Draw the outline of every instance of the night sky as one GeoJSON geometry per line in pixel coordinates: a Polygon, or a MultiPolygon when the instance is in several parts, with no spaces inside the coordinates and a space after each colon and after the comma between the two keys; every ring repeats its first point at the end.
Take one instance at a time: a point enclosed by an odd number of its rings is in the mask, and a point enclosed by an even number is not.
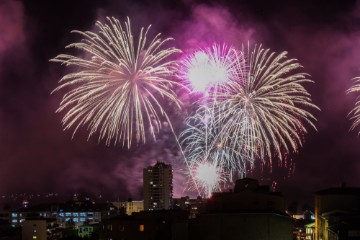
{"type": "MultiPolygon", "coordinates": [[[[142,169],[158,160],[177,163],[182,160],[172,136],[166,129],[161,133],[157,142],[150,141],[145,145],[140,145],[129,150],[124,149],[120,146],[106,146],[104,142],[98,143],[96,136],[87,140],[87,130],[81,130],[72,140],[72,131],[62,131],[61,119],[63,115],[55,113],[64,92],[50,94],[62,76],[69,70],[48,60],[61,53],[69,53],[65,46],[80,39],[78,35],[69,33],[73,30],[95,30],[95,20],[104,20],[106,16],[113,16],[124,22],[127,16],[131,19],[134,32],[138,31],[140,27],[152,24],[150,36],[162,31],[163,36],[175,38],[174,44],[185,52],[197,46],[204,46],[217,42],[240,47],[244,43],[262,43],[264,47],[276,52],[287,51],[290,58],[297,58],[304,67],[304,71],[310,74],[315,83],[305,85],[316,105],[320,107],[321,111],[312,111],[317,119],[317,131],[310,128],[303,147],[297,153],[289,156],[295,165],[294,171],[283,168],[275,168],[272,174],[266,174],[266,179],[277,183],[277,190],[282,191],[289,200],[312,202],[312,192],[325,188],[339,186],[344,181],[349,186],[360,186],[360,139],[356,131],[349,132],[351,123],[346,115],[354,106],[356,95],[344,93],[352,84],[351,79],[360,75],[360,5],[354,1],[275,1],[197,1],[193,0],[171,1],[163,0],[151,1],[91,0],[71,0],[36,1],[0,0],[0,193],[33,192],[55,192],[69,193],[79,191],[86,191],[96,194],[100,193],[113,198],[142,198],[142,169]]],[[[174,164],[175,196],[185,195],[181,165],[174,164]]],[[[182,126],[181,118],[175,116],[174,125],[179,132],[182,126]]]]}

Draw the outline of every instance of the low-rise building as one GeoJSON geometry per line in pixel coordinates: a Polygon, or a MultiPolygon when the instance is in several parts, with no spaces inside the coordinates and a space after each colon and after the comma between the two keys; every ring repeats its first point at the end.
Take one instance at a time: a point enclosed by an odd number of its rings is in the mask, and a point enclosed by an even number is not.
{"type": "Polygon", "coordinates": [[[192,199],[188,196],[184,197],[178,198],[174,198],[173,201],[173,209],[179,209],[184,210],[189,212],[189,218],[196,218],[197,215],[205,211],[206,205],[206,199],[199,197],[192,199]]]}
{"type": "Polygon", "coordinates": [[[179,210],[155,210],[150,211],[145,211],[137,213],[134,213],[130,216],[126,215],[118,216],[114,218],[108,219],[103,221],[100,235],[102,239],[126,239],[130,240],[155,239],[174,239],[174,234],[173,229],[175,224],[181,222],[186,222],[188,219],[188,212],[179,210]]]}
{"type": "Polygon", "coordinates": [[[310,210],[306,210],[301,214],[291,215],[294,220],[294,231],[293,229],[294,238],[292,239],[301,240],[308,240],[306,239],[313,240],[314,238],[314,233],[315,219],[314,215],[310,210]]]}
{"type": "Polygon", "coordinates": [[[144,201],[142,200],[135,201],[130,199],[127,201],[120,202],[120,201],[115,202],[111,203],[119,210],[118,213],[118,214],[123,213],[127,215],[131,215],[134,213],[139,212],[144,210],[144,201]]]}
{"type": "Polygon", "coordinates": [[[353,239],[360,239],[360,188],[356,187],[347,187],[343,184],[341,187],[322,190],[315,193],[315,239],[318,240],[353,239]]]}
{"type": "Polygon", "coordinates": [[[54,240],[59,239],[62,237],[61,232],[58,228],[58,225],[55,218],[28,218],[23,222],[22,231],[22,239],[25,240],[35,239],[36,240],[47,240],[51,239],[54,240]]]}
{"type": "Polygon", "coordinates": [[[8,220],[1,220],[0,218],[0,239],[3,240],[21,240],[21,227],[12,227],[8,220]]]}
{"type": "Polygon", "coordinates": [[[14,226],[22,226],[26,218],[38,217],[47,218],[57,218],[58,206],[56,203],[55,205],[51,204],[40,204],[38,205],[37,205],[25,208],[21,208],[17,210],[13,211],[10,212],[10,217],[9,222],[14,226]]]}
{"type": "Polygon", "coordinates": [[[80,226],[77,230],[77,235],[82,238],[87,238],[91,237],[96,233],[98,229],[100,224],[94,224],[92,225],[86,225],[80,226]]]}
{"type": "Polygon", "coordinates": [[[23,208],[17,210],[10,213],[10,223],[14,226],[22,226],[26,218],[33,217],[51,218],[55,218],[58,225],[63,228],[68,227],[77,227],[81,226],[85,224],[93,224],[101,222],[104,219],[109,218],[115,215],[116,213],[115,207],[111,204],[107,203],[103,203],[97,204],[90,201],[68,201],[70,202],[59,204],[45,204],[23,208]]]}
{"type": "Polygon", "coordinates": [[[308,240],[315,240],[315,221],[311,223],[305,225],[305,229],[306,235],[305,239],[308,240]]]}
{"type": "Polygon", "coordinates": [[[239,238],[249,240],[256,240],[260,239],[267,240],[285,240],[292,239],[293,219],[285,213],[286,206],[285,200],[280,192],[271,192],[269,186],[261,186],[257,180],[248,178],[236,180],[234,191],[228,192],[214,193],[207,203],[206,212],[200,215],[195,219],[189,223],[188,236],[188,240],[197,239],[211,240],[220,239],[234,240],[239,238]]]}
{"type": "Polygon", "coordinates": [[[89,201],[85,201],[83,202],[69,202],[63,205],[59,206],[57,214],[57,219],[60,226],[63,227],[72,226],[77,227],[81,226],[85,224],[93,224],[101,222],[104,219],[111,217],[115,215],[115,207],[111,204],[95,204],[89,201]]]}

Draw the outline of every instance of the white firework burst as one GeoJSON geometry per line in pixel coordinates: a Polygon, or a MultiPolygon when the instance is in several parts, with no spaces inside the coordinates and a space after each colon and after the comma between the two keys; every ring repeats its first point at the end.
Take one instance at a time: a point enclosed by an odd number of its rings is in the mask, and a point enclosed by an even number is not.
{"type": "Polygon", "coordinates": [[[178,62],[172,59],[172,55],[181,51],[173,47],[165,48],[166,43],[172,40],[171,38],[161,39],[159,34],[152,39],[148,39],[147,35],[150,28],[141,28],[138,37],[134,37],[132,33],[129,18],[123,26],[116,18],[107,18],[109,24],[104,24],[98,21],[96,25],[99,32],[83,31],[72,31],[82,36],[82,41],[71,44],[66,48],[75,48],[81,50],[83,54],[79,56],[62,54],[51,60],[72,67],[73,72],[65,75],[60,81],[54,92],[66,89],[70,89],[63,97],[57,112],[66,111],[63,121],[64,129],[74,128],[74,135],[81,126],[88,126],[89,138],[98,131],[99,140],[106,139],[106,144],[119,143],[130,148],[134,141],[138,143],[145,143],[149,134],[154,140],[164,121],[172,125],[163,105],[164,101],[179,109],[181,104],[175,92],[174,87],[180,84],[172,79],[178,62]]]}

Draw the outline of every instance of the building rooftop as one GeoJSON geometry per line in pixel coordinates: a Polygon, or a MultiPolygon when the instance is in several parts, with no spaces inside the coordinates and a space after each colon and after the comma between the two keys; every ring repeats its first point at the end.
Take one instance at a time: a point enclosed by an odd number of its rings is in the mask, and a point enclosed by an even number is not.
{"type": "Polygon", "coordinates": [[[230,192],[217,192],[213,193],[214,196],[223,195],[232,195],[235,193],[241,193],[245,191],[249,191],[249,190],[253,192],[267,194],[267,195],[271,195],[282,196],[282,192],[273,192],[270,190],[270,186],[266,185],[259,185],[259,181],[255,179],[249,178],[244,178],[236,180],[235,186],[233,192],[231,189],[230,192]]]}
{"type": "Polygon", "coordinates": [[[154,167],[161,168],[165,168],[171,166],[170,164],[165,164],[167,163],[157,161],[157,162],[154,166],[154,167]]]}
{"type": "Polygon", "coordinates": [[[203,215],[216,214],[229,214],[229,215],[233,214],[240,215],[238,214],[251,215],[278,215],[283,216],[288,218],[292,218],[286,213],[278,210],[273,209],[265,210],[267,209],[262,209],[258,210],[254,209],[247,210],[241,209],[228,209],[224,210],[222,209],[220,210],[216,210],[208,211],[203,215]]]}
{"type": "Polygon", "coordinates": [[[332,194],[339,195],[358,195],[360,198],[360,188],[358,187],[347,187],[343,186],[343,187],[334,188],[330,188],[322,190],[315,192],[315,195],[328,195],[332,194]]]}
{"type": "Polygon", "coordinates": [[[42,204],[38,205],[30,206],[26,208],[21,208],[13,212],[36,212],[47,211],[45,212],[53,211],[57,211],[57,210],[78,212],[85,211],[101,211],[109,209],[110,203],[97,203],[95,204],[90,201],[77,202],[73,201],[71,201],[64,203],[60,203],[42,204]]]}

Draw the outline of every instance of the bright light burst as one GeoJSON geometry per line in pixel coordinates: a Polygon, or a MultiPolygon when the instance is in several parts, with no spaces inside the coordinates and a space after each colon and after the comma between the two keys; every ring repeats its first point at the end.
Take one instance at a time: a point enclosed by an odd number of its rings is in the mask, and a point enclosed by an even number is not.
{"type": "Polygon", "coordinates": [[[210,197],[212,193],[217,191],[221,191],[222,187],[226,180],[226,175],[222,168],[215,163],[217,162],[210,162],[206,160],[202,160],[191,166],[190,172],[191,172],[194,183],[198,189],[203,195],[203,197],[210,197]]]}
{"type": "Polygon", "coordinates": [[[99,29],[97,33],[88,31],[72,31],[84,37],[81,42],[71,44],[66,48],[76,48],[82,51],[81,55],[77,56],[62,54],[51,60],[73,67],[73,72],[66,75],[60,80],[59,85],[54,91],[65,89],[71,89],[63,97],[57,112],[67,110],[62,122],[65,130],[74,127],[74,135],[81,126],[87,126],[90,138],[94,133],[99,132],[99,141],[106,138],[106,144],[119,142],[130,148],[135,138],[136,143],[143,142],[144,144],[149,134],[154,140],[156,135],[160,130],[164,121],[171,125],[168,115],[162,105],[164,101],[180,109],[180,103],[173,88],[178,83],[172,80],[177,62],[169,58],[174,54],[181,51],[173,47],[165,48],[164,46],[171,38],[162,40],[159,34],[149,40],[147,36],[150,26],[146,29],[142,28],[137,38],[132,35],[129,18],[123,27],[116,18],[107,18],[109,24],[104,24],[98,21],[96,25],[99,29]]]}
{"type": "MultiPolygon", "coordinates": [[[[351,122],[352,120],[353,122],[350,129],[353,130],[360,124],[360,99],[359,94],[356,99],[355,106],[350,112],[349,114],[351,122]]],[[[360,90],[360,77],[353,78],[354,84],[351,88],[347,90],[347,93],[358,93],[360,90]]],[[[360,134],[360,131],[357,133],[360,134]]]]}
{"type": "Polygon", "coordinates": [[[302,67],[296,59],[287,59],[287,52],[283,52],[278,55],[268,49],[264,50],[261,46],[255,46],[253,50],[243,48],[247,71],[239,71],[244,74],[238,76],[237,81],[233,81],[227,85],[227,89],[222,95],[222,110],[221,114],[224,124],[222,135],[239,137],[244,134],[248,136],[243,143],[256,149],[259,157],[264,160],[266,156],[270,159],[276,155],[281,161],[283,153],[287,153],[292,150],[296,152],[302,143],[301,135],[307,132],[303,122],[307,123],[316,129],[314,124],[315,118],[306,108],[311,109],[319,109],[311,102],[310,95],[302,85],[304,83],[313,82],[306,73],[298,72],[302,67]]]}
{"type": "MultiPolygon", "coordinates": [[[[305,122],[316,129],[314,123],[317,119],[307,110],[318,109],[311,101],[310,95],[303,86],[304,83],[313,82],[306,73],[299,71],[302,67],[296,59],[287,59],[286,52],[276,54],[256,45],[253,50],[244,48],[240,51],[233,49],[229,51],[217,51],[218,54],[210,55],[217,50],[215,44],[211,50],[202,51],[188,58],[183,65],[185,70],[183,76],[187,76],[190,82],[193,77],[197,81],[206,80],[203,89],[207,94],[206,101],[200,102],[200,106],[194,114],[186,119],[187,129],[182,132],[179,137],[183,146],[189,171],[195,186],[208,196],[212,185],[205,187],[198,173],[193,171],[200,165],[210,166],[214,169],[218,169],[227,174],[226,180],[231,180],[236,173],[239,178],[245,176],[254,166],[255,161],[259,160],[263,162],[270,159],[270,166],[273,156],[283,160],[286,155],[292,151],[296,152],[302,144],[302,137],[306,133],[305,122]],[[208,59],[218,59],[213,62],[208,59]]],[[[206,170],[211,173],[215,170],[206,170]]]]}
{"type": "Polygon", "coordinates": [[[210,91],[224,84],[236,75],[234,65],[237,64],[239,55],[234,48],[223,45],[213,44],[212,47],[200,50],[188,55],[181,61],[179,77],[184,80],[194,92],[201,92],[208,95],[210,91]]]}
{"type": "Polygon", "coordinates": [[[236,137],[231,135],[222,135],[222,127],[221,116],[215,116],[219,112],[213,110],[218,108],[213,104],[211,108],[203,105],[201,105],[194,115],[188,117],[185,121],[187,128],[180,134],[179,138],[184,149],[184,153],[188,166],[193,166],[203,159],[207,159],[207,161],[221,167],[226,174],[229,181],[232,181],[233,175],[239,177],[243,177],[248,169],[252,167],[256,149],[251,149],[251,146],[245,146],[247,136],[244,134],[236,137]]]}

